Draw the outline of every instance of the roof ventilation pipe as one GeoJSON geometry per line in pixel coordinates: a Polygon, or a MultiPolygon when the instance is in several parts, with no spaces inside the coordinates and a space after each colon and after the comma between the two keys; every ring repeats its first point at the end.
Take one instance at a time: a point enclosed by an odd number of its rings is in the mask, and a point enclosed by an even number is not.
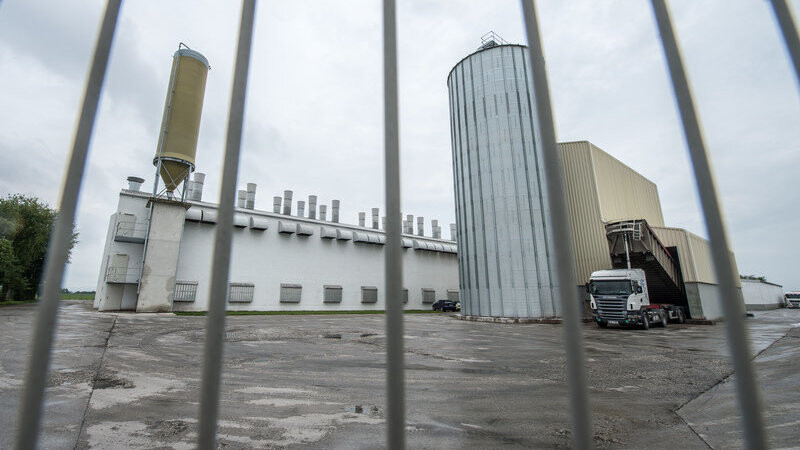
{"type": "Polygon", "coordinates": [[[278,196],[274,196],[273,199],[273,213],[280,214],[281,210],[282,197],[278,196]]]}
{"type": "Polygon", "coordinates": [[[205,177],[205,173],[195,172],[193,176],[194,181],[193,181],[191,193],[191,200],[198,201],[202,201],[202,195],[205,177]]]}
{"type": "Polygon", "coordinates": [[[254,210],[254,204],[257,184],[253,183],[248,183],[246,193],[246,203],[245,208],[250,210],[254,210]]]}
{"type": "Polygon", "coordinates": [[[339,223],[339,219],[340,201],[338,200],[332,200],[331,211],[331,221],[335,223],[339,223]]]}
{"type": "Polygon", "coordinates": [[[317,199],[317,195],[309,195],[308,200],[308,218],[316,220],[317,199]]]}
{"type": "Polygon", "coordinates": [[[450,240],[453,241],[457,241],[457,236],[456,225],[455,223],[451,223],[450,226],[450,240]]]}
{"type": "Polygon", "coordinates": [[[246,200],[247,192],[244,190],[238,190],[238,194],[237,199],[238,199],[236,207],[244,209],[246,206],[246,200]]]}
{"type": "Polygon", "coordinates": [[[128,189],[132,191],[139,191],[143,182],[144,182],[144,179],[139,177],[133,176],[128,176],[127,179],[129,185],[128,189]]]}
{"type": "Polygon", "coordinates": [[[194,182],[190,180],[187,178],[184,183],[184,196],[187,201],[192,199],[194,194],[194,182]]]}
{"type": "Polygon", "coordinates": [[[300,217],[304,217],[305,211],[305,201],[298,201],[297,204],[297,216],[300,217]]]}
{"type": "Polygon", "coordinates": [[[435,220],[432,220],[432,227],[431,225],[432,231],[432,237],[436,239],[441,239],[441,229],[438,224],[438,220],[433,219],[435,220]]]}
{"type": "Polygon", "coordinates": [[[327,205],[320,205],[319,208],[319,220],[324,221],[326,221],[327,211],[327,205]]]}
{"type": "Polygon", "coordinates": [[[285,190],[284,193],[283,210],[283,214],[286,215],[291,215],[292,203],[292,197],[293,191],[289,190],[285,190]]]}
{"type": "Polygon", "coordinates": [[[378,229],[379,227],[379,208],[372,208],[372,228],[374,229],[378,229]]]}
{"type": "Polygon", "coordinates": [[[420,236],[424,236],[424,217],[420,216],[418,217],[417,218],[417,235],[420,236]]]}
{"type": "Polygon", "coordinates": [[[360,212],[358,213],[359,219],[359,226],[361,227],[365,227],[365,219],[366,213],[364,212],[360,212]]]}

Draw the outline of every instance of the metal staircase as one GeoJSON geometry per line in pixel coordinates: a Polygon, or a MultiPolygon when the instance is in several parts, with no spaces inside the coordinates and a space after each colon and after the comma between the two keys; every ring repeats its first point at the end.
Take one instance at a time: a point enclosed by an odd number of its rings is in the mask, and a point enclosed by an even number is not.
{"type": "Polygon", "coordinates": [[[660,241],[644,219],[610,222],[605,225],[613,268],[628,268],[628,261],[631,268],[639,268],[645,271],[647,282],[648,292],[652,303],[686,305],[687,303],[677,252],[668,250],[660,241]]]}

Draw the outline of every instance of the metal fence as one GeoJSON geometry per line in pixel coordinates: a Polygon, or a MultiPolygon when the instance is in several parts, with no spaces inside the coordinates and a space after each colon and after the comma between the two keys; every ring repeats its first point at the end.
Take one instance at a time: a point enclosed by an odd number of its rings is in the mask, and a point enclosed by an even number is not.
{"type": "MultiPolygon", "coordinates": [[[[108,0],[91,65],[71,153],[65,173],[57,218],[47,251],[42,294],[35,321],[25,383],[20,403],[15,445],[19,450],[36,448],[41,419],[45,383],[47,378],[65,261],[69,248],[80,184],[122,0],[108,0]]],[[[750,359],[751,353],[740,304],[731,300],[737,298],[727,240],[715,186],[685,71],[664,0],[651,0],[691,157],[712,249],[716,273],[723,292],[723,304],[728,343],[732,356],[746,447],[753,449],[766,448],[766,439],[756,378],[750,359]]],[[[394,0],[383,0],[385,157],[385,185],[387,216],[385,265],[387,362],[386,395],[387,448],[405,448],[405,393],[402,302],[404,298],[402,283],[400,203],[396,13],[394,0]]],[[[573,256],[564,191],[560,177],[546,177],[555,238],[562,244],[555,258],[564,316],[564,327],[574,448],[586,449],[593,445],[578,303],[574,289],[573,256]]],[[[232,202],[221,202],[215,240],[209,308],[205,338],[197,446],[206,449],[216,448],[216,431],[219,403],[221,368],[234,206],[232,202]]],[[[255,0],[243,0],[229,115],[220,199],[234,198],[242,132],[245,96],[255,13],[255,0]]],[[[545,173],[561,173],[562,164],[557,148],[548,87],[535,8],[532,0],[522,0],[536,100],[539,140],[544,147],[545,173]]],[[[800,40],[785,0],[771,1],[800,83],[800,40]]]]}

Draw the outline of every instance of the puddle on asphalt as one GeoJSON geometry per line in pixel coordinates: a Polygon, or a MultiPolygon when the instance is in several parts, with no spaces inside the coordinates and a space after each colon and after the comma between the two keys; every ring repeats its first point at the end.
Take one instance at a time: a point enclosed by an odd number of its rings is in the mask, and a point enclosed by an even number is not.
{"type": "Polygon", "coordinates": [[[120,387],[124,389],[129,389],[135,387],[134,383],[128,380],[117,377],[113,374],[109,373],[104,373],[100,374],[96,374],[92,380],[92,389],[106,389],[120,387]]]}

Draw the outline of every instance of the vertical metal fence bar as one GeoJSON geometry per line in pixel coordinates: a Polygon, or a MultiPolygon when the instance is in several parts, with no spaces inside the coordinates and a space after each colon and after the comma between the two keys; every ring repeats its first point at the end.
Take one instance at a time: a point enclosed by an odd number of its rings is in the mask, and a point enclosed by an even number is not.
{"type": "Polygon", "coordinates": [[[56,318],[64,269],[71,244],[76,207],[102,88],[122,0],[108,0],[94,53],[69,161],[63,182],[59,210],[47,250],[42,293],[35,321],[30,355],[28,359],[24,386],[19,406],[17,435],[15,445],[16,449],[32,449],[36,447],[41,419],[45,383],[47,379],[53,339],[57,322],[56,318]]]}
{"type": "Polygon", "coordinates": [[[543,148],[543,159],[546,176],[547,197],[550,207],[552,227],[552,236],[558,249],[553,256],[555,260],[557,272],[558,294],[561,299],[563,311],[568,385],[569,387],[574,449],[587,449],[592,447],[591,420],[584,364],[585,360],[581,327],[582,315],[578,307],[582,302],[578,294],[575,270],[573,244],[566,200],[566,195],[563,177],[563,163],[557,146],[547,77],[535,7],[533,0],[522,0],[523,14],[526,27],[534,93],[536,121],[539,131],[540,144],[543,148]]]}
{"type": "Polygon", "coordinates": [[[204,344],[204,359],[201,384],[198,429],[198,449],[217,449],[216,435],[219,404],[225,323],[226,297],[228,286],[229,269],[233,223],[233,214],[243,123],[248,73],[255,13],[255,0],[243,0],[229,114],[220,197],[219,213],[215,239],[209,298],[209,307],[204,344]]]}
{"type": "Polygon", "coordinates": [[[744,322],[744,313],[735,284],[735,276],[721,212],[708,158],[690,90],[668,12],[664,0],[652,0],[653,11],[657,22],[677,101],[694,170],[712,250],[712,255],[717,278],[722,292],[722,305],[726,326],[727,338],[731,353],[736,377],[736,384],[740,408],[743,415],[744,435],[746,447],[752,449],[762,449],[766,447],[761,405],[754,368],[751,363],[751,351],[744,322]]]}
{"type": "Polygon", "coordinates": [[[790,11],[785,0],[771,0],[772,6],[780,27],[796,73],[798,83],[800,83],[800,39],[790,11]]]}
{"type": "Polygon", "coordinates": [[[404,366],[402,283],[400,188],[398,94],[396,20],[395,0],[383,0],[384,60],[384,96],[385,174],[385,199],[387,211],[385,267],[386,318],[387,362],[386,368],[387,430],[387,448],[392,449],[405,449],[405,389],[404,366]]]}

